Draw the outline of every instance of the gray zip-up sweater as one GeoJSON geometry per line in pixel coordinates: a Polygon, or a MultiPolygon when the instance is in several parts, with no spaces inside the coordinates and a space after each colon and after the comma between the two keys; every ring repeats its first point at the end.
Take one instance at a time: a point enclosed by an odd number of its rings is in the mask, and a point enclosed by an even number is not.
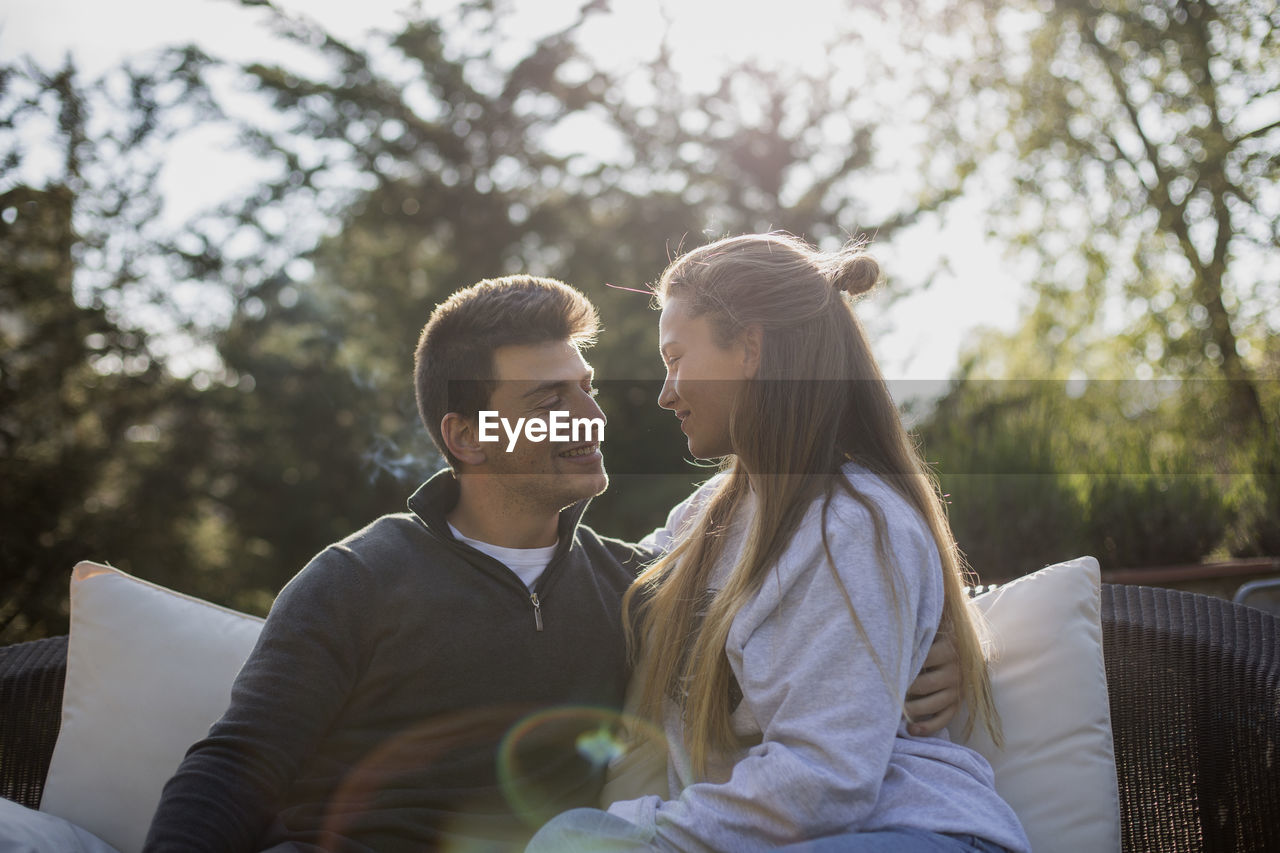
{"type": "MultiPolygon", "coordinates": [[[[1030,848],[1013,810],[995,793],[991,767],[980,755],[941,736],[924,738],[908,735],[902,713],[907,689],[922,666],[941,618],[943,591],[940,557],[925,521],[881,479],[850,463],[843,468],[853,485],[879,507],[886,523],[889,552],[900,573],[896,584],[889,582],[877,555],[871,515],[855,499],[837,491],[826,521],[835,574],[826,559],[821,534],[822,500],[812,505],[758,594],[736,616],[725,648],[742,697],[731,719],[743,748],[713,760],[708,781],[695,782],[683,751],[684,729],[679,706],[668,698],[665,726],[670,749],[670,800],[653,796],[613,804],[609,810],[646,830],[656,850],[760,852],[791,842],[849,831],[904,827],[981,837],[1020,852],[1030,848]],[[856,629],[840,585],[848,592],[865,635],[856,629]],[[884,674],[868,650],[874,648],[884,674]]],[[[712,588],[720,588],[740,553],[752,509],[749,501],[725,532],[727,545],[713,575],[712,588]]],[[[668,547],[667,535],[689,523],[719,478],[715,478],[674,510],[654,545],[668,547]]]]}
{"type": "Polygon", "coordinates": [[[205,739],[193,746],[164,791],[146,843],[147,851],[250,851],[287,841],[315,845],[329,851],[422,851],[445,847],[492,850],[518,849],[543,820],[567,807],[596,804],[602,768],[579,755],[578,736],[600,730],[602,715],[592,709],[620,707],[628,673],[620,620],[620,600],[645,556],[635,546],[602,537],[578,523],[586,502],[561,514],[559,549],[531,592],[505,565],[454,539],[443,517],[457,502],[457,484],[446,470],[425,483],[408,501],[411,512],[386,516],[320,553],[284,588],[273,605],[257,645],[234,684],[230,708],[205,739]]]}

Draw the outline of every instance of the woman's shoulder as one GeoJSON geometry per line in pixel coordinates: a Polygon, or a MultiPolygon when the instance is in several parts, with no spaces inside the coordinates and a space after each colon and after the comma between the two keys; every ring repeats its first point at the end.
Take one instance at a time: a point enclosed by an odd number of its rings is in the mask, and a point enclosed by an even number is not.
{"type": "MultiPolygon", "coordinates": [[[[839,471],[853,491],[838,486],[833,490],[829,512],[837,517],[846,529],[851,525],[856,529],[863,529],[863,524],[874,524],[873,513],[878,514],[891,532],[923,534],[931,540],[932,536],[925,518],[904,494],[905,488],[896,487],[889,479],[850,460],[839,471]]],[[[826,498],[819,498],[815,503],[815,508],[822,508],[826,498]]]]}
{"type": "Polygon", "coordinates": [[[678,535],[681,530],[691,524],[714,494],[724,483],[728,475],[727,471],[720,471],[706,481],[696,487],[694,491],[685,499],[671,510],[668,517],[668,527],[673,533],[678,535]]]}
{"type": "Polygon", "coordinates": [[[663,551],[669,550],[682,536],[688,534],[700,511],[717,489],[721,486],[728,475],[728,471],[720,471],[703,483],[697,486],[693,493],[672,508],[669,512],[664,526],[654,531],[643,539],[639,544],[641,548],[650,550],[663,551]]]}
{"type": "Polygon", "coordinates": [[[838,574],[847,581],[859,584],[876,583],[900,572],[885,573],[884,559],[899,569],[912,568],[907,574],[913,577],[919,573],[937,574],[941,563],[936,541],[926,520],[904,495],[885,478],[854,463],[847,463],[841,470],[853,492],[838,486],[832,491],[829,502],[825,495],[816,499],[790,540],[779,566],[782,581],[799,580],[831,560],[838,574]]]}

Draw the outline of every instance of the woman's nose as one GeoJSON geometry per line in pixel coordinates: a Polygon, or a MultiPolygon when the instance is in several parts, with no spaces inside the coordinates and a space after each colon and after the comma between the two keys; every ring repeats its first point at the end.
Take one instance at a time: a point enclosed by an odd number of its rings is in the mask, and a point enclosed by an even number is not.
{"type": "Polygon", "coordinates": [[[658,403],[659,407],[670,410],[674,410],[679,396],[675,392],[674,383],[669,376],[664,380],[658,399],[658,403]]]}

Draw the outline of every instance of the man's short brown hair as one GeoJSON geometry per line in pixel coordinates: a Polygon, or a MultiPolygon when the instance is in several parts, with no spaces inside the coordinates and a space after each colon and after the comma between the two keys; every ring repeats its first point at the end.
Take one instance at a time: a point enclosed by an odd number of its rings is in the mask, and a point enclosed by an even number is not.
{"type": "Polygon", "coordinates": [[[452,466],[458,464],[443,440],[440,421],[451,411],[473,420],[488,403],[493,389],[493,353],[498,347],[567,341],[580,348],[594,344],[600,321],[594,305],[575,288],[555,279],[525,275],[515,275],[484,280],[458,291],[436,307],[421,334],[415,356],[415,386],[418,409],[434,443],[452,466]]]}

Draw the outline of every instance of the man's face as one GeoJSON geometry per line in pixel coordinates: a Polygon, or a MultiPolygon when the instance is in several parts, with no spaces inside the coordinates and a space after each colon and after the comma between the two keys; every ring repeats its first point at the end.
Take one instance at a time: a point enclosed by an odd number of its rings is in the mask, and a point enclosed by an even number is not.
{"type": "MultiPolygon", "coordinates": [[[[498,413],[513,430],[520,418],[547,425],[544,435],[550,436],[552,412],[567,412],[567,424],[576,419],[605,419],[594,398],[593,370],[575,346],[565,340],[538,344],[503,346],[493,352],[494,386],[487,409],[498,413]]],[[[522,426],[512,448],[507,430],[501,424],[495,428],[499,441],[485,443],[486,466],[521,502],[539,511],[559,510],[578,501],[602,493],[608,484],[597,432],[581,431],[578,441],[530,440],[522,426]]]]}

